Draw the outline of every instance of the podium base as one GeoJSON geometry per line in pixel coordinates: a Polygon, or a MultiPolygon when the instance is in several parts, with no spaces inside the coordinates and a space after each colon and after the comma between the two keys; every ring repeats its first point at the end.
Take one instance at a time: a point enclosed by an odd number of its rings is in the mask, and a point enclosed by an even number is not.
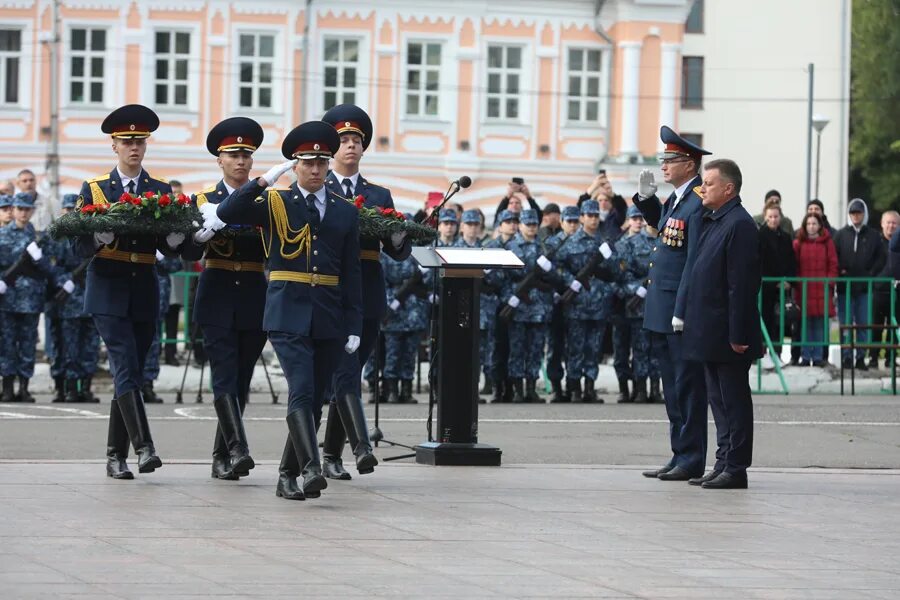
{"type": "Polygon", "coordinates": [[[502,453],[499,448],[485,444],[477,443],[448,443],[426,442],[415,447],[417,463],[436,466],[500,466],[502,453]]]}

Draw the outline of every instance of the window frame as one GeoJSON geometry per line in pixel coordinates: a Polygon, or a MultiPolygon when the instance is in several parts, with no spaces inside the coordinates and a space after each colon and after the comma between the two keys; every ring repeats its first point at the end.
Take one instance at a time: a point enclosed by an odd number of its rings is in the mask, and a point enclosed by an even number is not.
{"type": "MultiPolygon", "coordinates": [[[[237,26],[233,30],[231,39],[232,43],[232,55],[234,62],[234,68],[232,80],[232,102],[234,110],[250,115],[259,115],[272,116],[280,114],[283,110],[284,68],[283,32],[281,28],[268,28],[256,26],[252,27],[237,26]],[[240,95],[242,84],[240,80],[241,63],[248,57],[241,56],[240,39],[242,35],[267,36],[273,36],[272,76],[271,89],[271,107],[247,106],[241,106],[240,95]]],[[[260,59],[257,49],[253,59],[254,71],[256,75],[260,59]]],[[[258,101],[258,92],[254,92],[254,96],[258,101]]]]}
{"type": "MultiPolygon", "coordinates": [[[[111,49],[118,43],[118,38],[115,34],[115,27],[112,21],[99,21],[83,20],[66,20],[62,43],[62,51],[65,58],[62,70],[63,75],[62,106],[68,108],[86,110],[93,110],[111,107],[114,102],[119,84],[119,79],[106,77],[106,71],[114,59],[111,49]],[[98,79],[103,84],[101,101],[97,102],[74,101],[72,97],[71,88],[73,82],[72,67],[72,60],[76,55],[72,47],[72,38],[73,30],[103,30],[105,34],[105,49],[101,52],[93,53],[103,59],[104,76],[98,79]]],[[[87,84],[91,81],[91,77],[79,76],[87,84]]],[[[90,65],[86,60],[85,65],[86,74],[90,69],[90,65]]],[[[84,52],[86,56],[91,56],[91,51],[86,50],[77,52],[84,52]]],[[[111,69],[111,72],[119,72],[121,69],[111,69]]],[[[122,61],[126,60],[123,52],[122,61]]]]}
{"type": "MultiPolygon", "coordinates": [[[[148,43],[149,49],[145,73],[151,84],[147,86],[143,97],[145,102],[153,104],[159,113],[182,113],[186,112],[195,113],[199,111],[200,52],[201,38],[199,26],[182,23],[172,23],[154,22],[151,39],[148,43]],[[156,86],[158,82],[156,75],[156,62],[159,56],[156,51],[156,34],[161,32],[174,34],[179,33],[187,33],[189,37],[190,48],[188,54],[184,56],[188,60],[186,85],[187,89],[187,103],[183,105],[167,104],[156,104],[156,86]]],[[[176,80],[172,79],[171,75],[167,82],[171,93],[176,80]]],[[[171,51],[167,54],[171,68],[174,55],[171,51]]]]}
{"type": "MultiPolygon", "coordinates": [[[[560,74],[559,89],[565,93],[561,94],[560,105],[560,122],[564,127],[579,128],[588,128],[607,127],[609,99],[609,73],[610,59],[609,46],[578,43],[573,42],[565,45],[560,49],[563,54],[560,74]],[[581,50],[585,52],[596,51],[600,52],[600,70],[596,72],[599,82],[597,101],[598,105],[597,119],[592,121],[584,119],[573,120],[569,118],[568,104],[571,97],[569,93],[570,63],[570,54],[571,50],[581,50]]],[[[587,96],[582,95],[578,97],[581,104],[580,113],[584,113],[587,96]]],[[[579,73],[583,84],[586,71],[582,69],[579,73]]]]}
{"type": "Polygon", "coordinates": [[[685,34],[701,34],[705,33],[705,7],[704,0],[695,0],[695,1],[685,21],[685,34]],[[695,17],[695,14],[699,14],[693,22],[693,28],[692,25],[692,17],[695,17]]]}
{"type": "MultiPolygon", "coordinates": [[[[363,74],[368,74],[367,79],[371,81],[369,36],[353,30],[326,30],[320,35],[318,47],[319,55],[319,64],[322,71],[319,84],[316,88],[316,104],[321,114],[333,107],[325,104],[325,95],[328,90],[325,79],[325,71],[326,67],[334,66],[330,63],[326,66],[326,45],[329,41],[336,40],[342,44],[347,41],[356,41],[358,46],[356,66],[355,86],[353,88],[354,99],[353,103],[365,109],[368,104],[368,87],[362,84],[363,74]]],[[[338,89],[342,89],[344,94],[350,89],[342,85],[338,89]]],[[[335,105],[343,103],[343,97],[338,97],[335,105]]],[[[351,64],[342,60],[338,64],[342,66],[351,64]]],[[[342,83],[343,74],[339,74],[339,79],[342,83]]]]}
{"type": "MultiPolygon", "coordinates": [[[[533,98],[525,91],[531,89],[531,83],[534,71],[534,60],[533,41],[529,38],[508,37],[504,38],[489,38],[483,40],[483,54],[482,69],[480,75],[482,122],[486,124],[526,125],[530,124],[530,117],[532,110],[533,98]],[[518,102],[518,116],[511,118],[506,115],[506,102],[511,96],[506,90],[505,85],[500,86],[504,91],[500,93],[502,112],[504,116],[497,117],[489,116],[488,107],[490,99],[498,95],[489,91],[489,79],[492,72],[497,72],[497,69],[489,67],[489,55],[491,46],[498,46],[505,49],[513,47],[520,49],[521,53],[521,64],[518,70],[519,78],[519,91],[515,96],[518,102]]],[[[506,84],[506,79],[511,71],[508,67],[504,66],[499,71],[502,77],[502,84],[506,84]]],[[[506,52],[504,52],[504,64],[506,57],[506,52]]]]}
{"type": "Polygon", "coordinates": [[[680,108],[687,110],[702,110],[704,107],[704,83],[705,57],[692,55],[682,55],[681,71],[680,108]],[[688,72],[694,72],[695,70],[698,74],[699,80],[699,98],[695,100],[689,98],[687,92],[689,83],[688,78],[688,72]],[[699,60],[699,69],[688,69],[688,60],[699,60]]]}
{"type": "Polygon", "coordinates": [[[14,32],[18,32],[20,36],[20,44],[18,52],[8,51],[1,51],[0,58],[0,107],[6,109],[27,108],[24,98],[27,92],[25,85],[26,81],[30,81],[30,68],[28,74],[23,67],[26,62],[25,50],[27,38],[31,32],[20,22],[4,22],[0,30],[14,32]],[[8,76],[6,69],[6,58],[18,58],[19,62],[16,75],[16,89],[17,99],[13,102],[7,102],[5,98],[6,85],[8,76]]]}
{"type": "Polygon", "coordinates": [[[401,120],[407,120],[436,121],[441,120],[446,112],[445,106],[447,103],[441,87],[445,86],[447,76],[446,61],[448,50],[447,40],[443,38],[430,38],[418,36],[403,39],[403,61],[402,65],[403,87],[401,105],[401,120]],[[421,44],[424,50],[423,57],[427,55],[427,45],[436,45],[440,50],[440,62],[436,67],[425,64],[411,66],[426,76],[420,82],[420,87],[414,91],[409,87],[408,76],[410,71],[409,54],[409,44],[421,44]],[[417,93],[420,97],[420,108],[425,106],[424,99],[432,95],[436,97],[438,102],[436,115],[427,114],[421,111],[416,114],[409,114],[409,93],[417,93]],[[427,75],[429,71],[438,73],[438,89],[433,92],[429,92],[425,89],[427,85],[427,75]]]}

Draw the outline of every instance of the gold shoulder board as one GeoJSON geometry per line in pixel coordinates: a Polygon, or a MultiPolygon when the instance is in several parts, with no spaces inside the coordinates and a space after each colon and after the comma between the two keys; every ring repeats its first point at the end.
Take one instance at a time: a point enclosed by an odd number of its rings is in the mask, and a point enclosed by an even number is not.
{"type": "Polygon", "coordinates": [[[701,194],[702,186],[695,186],[692,191],[698,196],[702,198],[703,198],[703,194],[702,193],[701,194]]]}
{"type": "Polygon", "coordinates": [[[87,180],[87,183],[94,183],[104,181],[109,179],[109,173],[106,173],[106,174],[87,180]]]}

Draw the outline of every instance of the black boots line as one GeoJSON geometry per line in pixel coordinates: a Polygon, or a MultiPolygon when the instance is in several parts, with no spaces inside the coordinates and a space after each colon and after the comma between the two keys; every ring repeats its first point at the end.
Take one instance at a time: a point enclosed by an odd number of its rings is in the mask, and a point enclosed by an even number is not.
{"type": "Polygon", "coordinates": [[[0,402],[9,403],[13,402],[30,403],[34,403],[35,400],[28,390],[29,379],[24,377],[6,376],[2,378],[2,392],[0,392],[0,402]],[[18,379],[19,385],[18,392],[15,391],[15,380],[18,379]]]}
{"type": "Polygon", "coordinates": [[[351,474],[345,470],[341,458],[345,441],[349,438],[352,453],[356,458],[357,471],[361,474],[371,474],[378,462],[373,452],[362,403],[354,394],[347,394],[336,399],[329,409],[323,443],[323,473],[328,479],[351,480],[351,474]]]}
{"type": "Polygon", "coordinates": [[[276,489],[276,496],[294,500],[304,500],[308,498],[318,498],[323,490],[327,488],[327,480],[323,475],[318,450],[315,420],[311,410],[307,408],[293,411],[286,418],[289,432],[279,469],[279,477],[276,489]],[[302,483],[297,481],[302,478],[302,483]]]}
{"type": "Polygon", "coordinates": [[[93,377],[89,376],[82,379],[69,379],[62,377],[54,377],[55,393],[52,403],[99,403],[99,399],[91,392],[92,378],[93,377]]]}
{"type": "Polygon", "coordinates": [[[412,379],[406,379],[401,380],[393,379],[384,379],[381,383],[380,389],[376,391],[377,383],[376,379],[367,379],[369,392],[368,403],[373,405],[377,401],[384,403],[397,403],[414,404],[418,401],[413,397],[412,386],[412,379]]]}
{"type": "Polygon", "coordinates": [[[128,443],[130,439],[138,459],[138,468],[140,473],[151,473],[163,465],[156,453],[143,403],[138,392],[132,390],[116,398],[111,402],[107,454],[107,475],[115,479],[132,479],[133,475],[127,467],[128,443]]]}

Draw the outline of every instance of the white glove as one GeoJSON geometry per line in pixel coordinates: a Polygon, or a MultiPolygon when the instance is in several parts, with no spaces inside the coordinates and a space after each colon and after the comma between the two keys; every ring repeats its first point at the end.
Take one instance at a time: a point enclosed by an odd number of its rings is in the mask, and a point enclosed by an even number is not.
{"type": "Polygon", "coordinates": [[[226,223],[217,216],[217,209],[218,205],[208,202],[200,206],[199,210],[203,218],[203,228],[211,230],[215,232],[225,227],[226,223]]]}
{"type": "Polygon", "coordinates": [[[155,253],[156,260],[159,262],[160,261],[164,260],[165,256],[161,253],[161,251],[157,249],[155,253]]]}
{"type": "Polygon", "coordinates": [[[0,280],[0,295],[1,295],[5,294],[8,288],[7,289],[7,284],[1,278],[0,280]]]}
{"type": "Polygon", "coordinates": [[[572,290],[577,293],[579,293],[583,288],[582,284],[577,280],[573,280],[569,287],[572,290]]]}
{"type": "Polygon", "coordinates": [[[485,275],[489,274],[492,270],[493,269],[484,269],[483,271],[485,275]]]}
{"type": "Polygon", "coordinates": [[[395,232],[395,233],[391,234],[391,241],[394,247],[398,249],[402,246],[406,238],[407,234],[405,231],[395,232]]]}
{"type": "Polygon", "coordinates": [[[548,272],[552,269],[552,264],[550,260],[542,255],[537,259],[536,263],[543,271],[548,272]]]}
{"type": "Polygon", "coordinates": [[[391,310],[395,311],[399,308],[401,304],[399,300],[395,299],[393,299],[390,304],[389,307],[391,310]]]}
{"type": "Polygon", "coordinates": [[[433,304],[437,304],[438,302],[438,297],[432,293],[431,292],[428,296],[429,303],[433,304]]]}
{"type": "Polygon", "coordinates": [[[115,238],[115,234],[111,232],[102,232],[94,234],[94,240],[96,245],[99,246],[112,244],[115,238]]]}
{"type": "Polygon", "coordinates": [[[217,233],[210,229],[202,228],[193,234],[193,239],[195,243],[200,244],[206,243],[208,241],[217,233]]]}
{"type": "Polygon", "coordinates": [[[68,294],[72,294],[73,293],[75,289],[75,285],[73,281],[72,280],[68,280],[62,285],[62,289],[68,294]]]}
{"type": "Polygon", "coordinates": [[[27,245],[26,248],[27,253],[29,254],[34,261],[39,261],[43,256],[42,250],[37,246],[36,242],[33,241],[27,245]]]}
{"type": "Polygon", "coordinates": [[[674,315],[671,322],[674,332],[683,332],[684,326],[684,321],[674,315]]]}
{"type": "Polygon", "coordinates": [[[647,294],[647,290],[643,286],[639,286],[635,292],[637,296],[641,298],[645,298],[647,294]]]}
{"type": "Polygon", "coordinates": [[[508,305],[513,308],[517,308],[520,304],[520,300],[517,296],[513,295],[514,296],[511,296],[507,302],[508,305]]]}
{"type": "Polygon", "coordinates": [[[642,170],[639,175],[638,195],[640,199],[646,199],[652,196],[656,193],[658,188],[653,173],[649,170],[642,170]]]}
{"type": "Polygon", "coordinates": [[[166,236],[166,242],[169,247],[174,250],[179,246],[185,241],[185,233],[174,232],[170,233],[166,236]]]}
{"type": "Polygon", "coordinates": [[[599,250],[604,259],[608,259],[612,255],[612,251],[608,243],[604,242],[604,243],[600,245],[599,250]]]}
{"type": "Polygon", "coordinates": [[[270,186],[274,186],[278,179],[288,171],[291,170],[298,161],[297,159],[292,159],[273,167],[262,176],[262,179],[270,186]]]}
{"type": "Polygon", "coordinates": [[[348,354],[352,354],[358,350],[360,343],[360,337],[355,335],[350,335],[347,339],[344,349],[348,354]]]}

